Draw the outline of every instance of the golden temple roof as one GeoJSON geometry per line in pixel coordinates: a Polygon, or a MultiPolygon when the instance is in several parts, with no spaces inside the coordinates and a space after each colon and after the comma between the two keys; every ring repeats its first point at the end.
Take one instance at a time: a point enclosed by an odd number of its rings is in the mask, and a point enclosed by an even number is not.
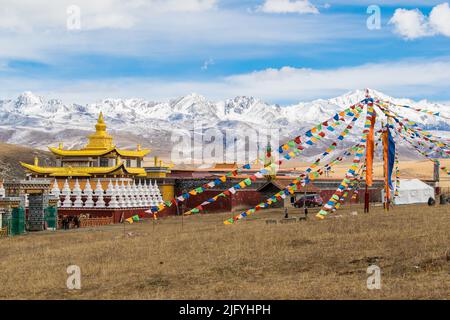
{"type": "Polygon", "coordinates": [[[102,156],[108,154],[115,151],[118,155],[126,157],[139,157],[141,158],[147,155],[150,151],[149,149],[135,150],[137,151],[131,150],[124,150],[115,148],[115,147],[107,149],[91,150],[87,149],[75,150],[65,150],[57,148],[52,147],[48,147],[51,152],[56,155],[63,156],[102,156]]]}
{"type": "Polygon", "coordinates": [[[94,175],[127,174],[141,176],[146,176],[146,172],[144,168],[130,168],[125,166],[124,163],[121,163],[116,166],[110,167],[43,167],[20,162],[23,167],[32,172],[35,173],[52,176],[71,176],[86,177],[94,175]]]}
{"type": "Polygon", "coordinates": [[[115,147],[112,136],[106,132],[106,124],[105,124],[102,112],[100,112],[97,123],[95,126],[96,132],[88,136],[88,143],[83,149],[77,150],[66,150],[62,149],[62,144],[59,148],[49,147],[49,150],[54,154],[60,156],[79,156],[83,157],[90,156],[102,156],[110,153],[115,152],[119,155],[125,157],[131,157],[142,158],[150,152],[150,149],[143,149],[141,150],[139,144],[137,150],[122,150],[115,147]]]}

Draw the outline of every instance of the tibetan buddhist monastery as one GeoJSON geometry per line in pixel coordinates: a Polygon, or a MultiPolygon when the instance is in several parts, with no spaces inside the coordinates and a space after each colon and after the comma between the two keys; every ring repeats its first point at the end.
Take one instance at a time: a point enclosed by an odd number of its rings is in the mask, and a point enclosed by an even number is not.
{"type": "Polygon", "coordinates": [[[63,148],[61,143],[58,148],[50,147],[48,148],[56,157],[56,166],[40,166],[36,157],[34,164],[20,163],[30,173],[33,178],[55,178],[59,179],[66,178],[135,178],[146,177],[146,172],[143,166],[143,158],[151,151],[147,149],[141,149],[139,144],[136,150],[123,150],[118,148],[114,145],[112,136],[107,133],[105,123],[101,112],[97,121],[95,133],[88,136],[88,143],[83,149],[77,150],[68,150],[63,148]]]}

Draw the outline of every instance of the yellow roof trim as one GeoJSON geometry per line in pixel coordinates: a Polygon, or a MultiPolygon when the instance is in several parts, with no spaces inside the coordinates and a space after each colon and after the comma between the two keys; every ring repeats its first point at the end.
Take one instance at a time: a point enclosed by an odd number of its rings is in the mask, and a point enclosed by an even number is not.
{"type": "Polygon", "coordinates": [[[143,157],[150,153],[150,149],[143,149],[139,151],[127,150],[115,149],[118,154],[125,157],[143,157]]]}
{"type": "Polygon", "coordinates": [[[101,174],[112,174],[115,172],[121,170],[132,175],[146,176],[145,168],[128,168],[122,163],[116,166],[112,167],[60,167],[42,167],[20,162],[22,166],[30,171],[40,174],[44,174],[62,176],[74,176],[78,175],[81,176],[101,174]]]}
{"type": "Polygon", "coordinates": [[[64,156],[88,156],[90,155],[95,156],[99,156],[107,154],[113,151],[115,148],[106,149],[100,150],[84,150],[86,149],[78,150],[64,150],[52,147],[48,147],[49,150],[53,153],[57,155],[64,156]]]}
{"type": "Polygon", "coordinates": [[[56,177],[65,177],[69,176],[76,177],[91,177],[91,175],[87,173],[83,173],[75,171],[71,171],[69,174],[61,172],[60,172],[49,174],[49,176],[56,177]]]}
{"type": "Polygon", "coordinates": [[[52,147],[48,147],[51,152],[56,155],[65,156],[103,156],[115,151],[121,156],[128,157],[139,157],[141,158],[150,153],[150,149],[145,149],[138,151],[128,150],[124,150],[118,149],[114,147],[109,149],[95,150],[90,149],[72,150],[64,150],[57,148],[52,147]]]}

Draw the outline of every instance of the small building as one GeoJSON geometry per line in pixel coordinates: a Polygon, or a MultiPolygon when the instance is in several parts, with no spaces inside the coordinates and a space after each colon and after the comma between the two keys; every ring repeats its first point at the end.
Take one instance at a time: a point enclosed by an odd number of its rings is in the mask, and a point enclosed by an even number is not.
{"type": "MultiPolygon", "coordinates": [[[[394,204],[398,205],[411,204],[427,203],[430,197],[431,198],[435,199],[435,189],[431,186],[424,182],[418,179],[400,179],[400,183],[398,191],[398,196],[393,198],[394,204]]],[[[381,196],[384,200],[384,190],[381,190],[381,196]]]]}
{"type": "MultiPolygon", "coordinates": [[[[286,196],[283,202],[279,202],[271,206],[276,208],[283,207],[287,208],[292,207],[295,202],[300,199],[304,196],[310,194],[320,194],[320,189],[316,187],[313,183],[303,186],[299,184],[297,186],[297,190],[291,195],[286,196]]],[[[271,180],[266,183],[262,186],[257,189],[263,198],[267,198],[278,192],[287,188],[291,181],[286,179],[282,180],[271,180]]]]}

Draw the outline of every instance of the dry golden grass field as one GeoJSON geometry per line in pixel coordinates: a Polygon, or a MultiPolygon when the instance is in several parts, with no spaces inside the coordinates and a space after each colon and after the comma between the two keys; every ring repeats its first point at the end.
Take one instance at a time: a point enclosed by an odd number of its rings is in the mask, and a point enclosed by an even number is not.
{"type": "MultiPolygon", "coordinates": [[[[223,225],[222,221],[231,214],[202,215],[190,217],[173,217],[161,220],[155,225],[150,221],[128,225],[115,225],[89,229],[36,233],[0,240],[0,299],[284,299],[450,299],[450,206],[437,206],[432,208],[421,206],[398,207],[386,214],[380,207],[373,207],[370,214],[363,214],[358,206],[344,208],[326,220],[318,221],[311,214],[307,221],[288,224],[266,225],[265,218],[282,218],[282,209],[260,211],[252,218],[230,226],[223,225]],[[81,268],[81,290],[70,291],[66,287],[66,267],[74,264],[81,268]],[[381,268],[381,290],[367,290],[367,267],[373,263],[381,268]],[[359,215],[351,215],[356,210],[359,215]]],[[[292,211],[290,216],[300,216],[300,212],[292,211]]]]}

